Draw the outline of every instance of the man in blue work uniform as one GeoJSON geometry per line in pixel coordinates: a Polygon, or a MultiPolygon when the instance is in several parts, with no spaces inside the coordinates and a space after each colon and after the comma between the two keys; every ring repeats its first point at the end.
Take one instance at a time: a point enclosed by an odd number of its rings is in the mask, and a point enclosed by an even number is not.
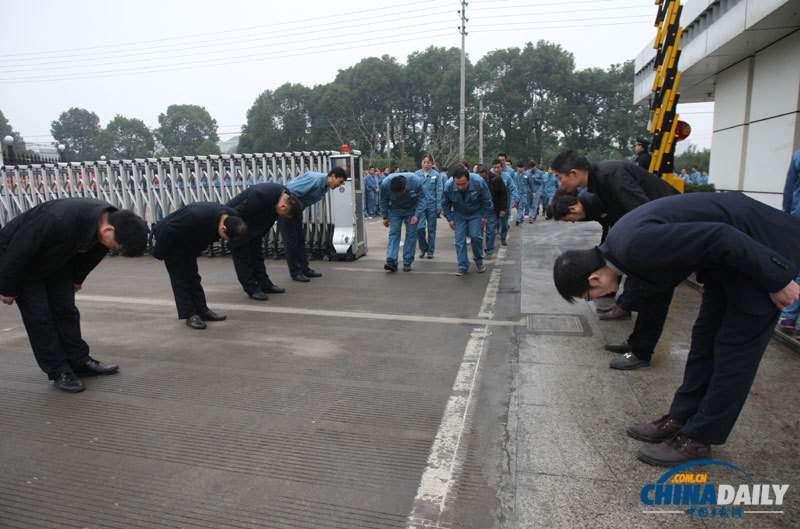
{"type": "Polygon", "coordinates": [[[530,216],[530,207],[532,200],[532,173],[525,169],[525,162],[517,162],[517,184],[519,196],[519,201],[517,205],[517,216],[516,225],[524,222],[525,216],[530,216]]]}
{"type": "Polygon", "coordinates": [[[272,183],[263,183],[250,186],[227,203],[229,207],[234,208],[247,225],[247,230],[243,236],[229,245],[231,252],[237,277],[244,290],[250,298],[261,301],[266,301],[270,293],[283,293],[286,289],[276,286],[269,277],[264,260],[264,238],[279,217],[291,218],[295,216],[302,216],[303,208],[298,198],[290,196],[283,185],[272,183]]]}
{"type": "Polygon", "coordinates": [[[375,172],[374,167],[370,167],[364,178],[363,185],[365,200],[365,217],[370,218],[374,216],[378,195],[378,187],[379,185],[375,177],[375,172]]]}
{"type": "MultiPolygon", "coordinates": [[[[278,221],[279,228],[284,244],[289,271],[293,280],[303,282],[309,282],[311,277],[321,277],[322,274],[309,268],[305,247],[305,231],[303,225],[303,215],[298,215],[289,219],[281,217],[278,221]]],[[[286,188],[290,195],[298,198],[305,209],[316,203],[323,198],[329,189],[337,189],[347,178],[347,172],[341,167],[334,167],[328,174],[315,172],[307,172],[289,181],[286,188]]]]}
{"type": "Polygon", "coordinates": [[[537,168],[537,162],[533,160],[529,162],[529,170],[532,175],[532,189],[531,212],[529,219],[529,224],[535,221],[539,213],[540,204],[542,200],[543,186],[543,172],[537,168]]]}
{"type": "Polygon", "coordinates": [[[437,171],[433,169],[433,161],[431,155],[425,155],[422,160],[422,168],[416,172],[416,175],[423,178],[423,186],[425,190],[427,198],[427,205],[425,210],[419,221],[417,237],[420,250],[420,258],[427,256],[428,259],[432,259],[434,255],[437,224],[437,218],[441,211],[441,196],[443,184],[443,180],[437,171]]]}
{"type": "Polygon", "coordinates": [[[798,299],[800,287],[795,280],[800,270],[800,220],[739,193],[693,193],[666,197],[643,204],[621,218],[600,247],[565,252],[554,263],[554,280],[559,293],[571,303],[576,298],[592,299],[617,290],[620,275],[625,273],[656,289],[672,290],[693,272],[704,286],[699,314],[691,332],[691,343],[682,384],[676,392],[668,413],[652,423],[628,425],[627,432],[631,437],[650,443],[639,450],[638,458],[650,464],[670,467],[691,461],[711,459],[711,445],[725,443],[744,405],[780,311],[798,299]]]}
{"type": "MultiPolygon", "coordinates": [[[[492,163],[492,169],[495,174],[499,174],[503,180],[509,192],[509,202],[508,211],[516,207],[519,199],[518,189],[515,183],[513,170],[505,164],[505,154],[499,153],[497,158],[492,163]]],[[[505,216],[505,220],[500,222],[500,230],[499,228],[501,243],[503,246],[507,246],[507,238],[511,214],[505,216]]]]}
{"type": "Polygon", "coordinates": [[[493,205],[488,185],[484,179],[477,175],[471,175],[465,167],[459,166],[453,170],[453,175],[447,182],[443,190],[442,205],[443,214],[454,231],[458,262],[457,276],[463,276],[469,269],[469,262],[466,245],[466,237],[470,237],[476,269],[480,274],[486,270],[483,261],[483,229],[487,224],[487,220],[493,213],[493,205]]]}
{"type": "Polygon", "coordinates": [[[179,319],[185,319],[188,326],[198,330],[206,328],[206,321],[224,321],[226,316],[217,314],[208,307],[198,271],[197,258],[208,246],[218,239],[229,240],[238,240],[244,233],[247,227],[235,209],[219,203],[197,202],[182,207],[164,218],[153,229],[155,244],[151,255],[159,260],[163,260],[169,275],[179,319]]]}
{"type": "Polygon", "coordinates": [[[701,176],[701,174],[697,167],[697,166],[692,165],[691,168],[692,172],[690,177],[691,183],[696,184],[700,184],[701,176]]]}
{"type": "Polygon", "coordinates": [[[394,273],[398,267],[397,263],[402,225],[406,225],[406,235],[403,253],[403,272],[410,272],[414,257],[419,219],[425,214],[428,200],[427,194],[424,188],[424,178],[414,173],[407,172],[391,174],[382,181],[381,188],[381,209],[384,226],[390,228],[384,269],[394,273]]]}
{"type": "MultiPolygon", "coordinates": [[[[782,210],[787,213],[796,217],[800,218],[800,149],[793,154],[787,173],[783,195],[782,210]]],[[[783,310],[778,325],[781,328],[795,333],[795,337],[800,341],[800,327],[798,327],[798,319],[800,319],[800,299],[783,310]]],[[[800,282],[800,274],[796,280],[800,282]]]]}
{"type": "Polygon", "coordinates": [[[553,168],[549,166],[547,172],[543,174],[542,203],[543,211],[547,211],[547,207],[551,204],[554,195],[559,186],[559,181],[553,168]]]}

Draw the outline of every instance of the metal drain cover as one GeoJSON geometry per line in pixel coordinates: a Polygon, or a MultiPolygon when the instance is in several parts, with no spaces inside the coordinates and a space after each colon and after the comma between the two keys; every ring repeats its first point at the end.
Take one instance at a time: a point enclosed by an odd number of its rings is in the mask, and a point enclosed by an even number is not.
{"type": "Polygon", "coordinates": [[[527,316],[527,328],[529,332],[539,334],[568,335],[574,335],[587,336],[591,335],[591,329],[582,316],[576,315],[554,314],[536,314],[527,316]]]}

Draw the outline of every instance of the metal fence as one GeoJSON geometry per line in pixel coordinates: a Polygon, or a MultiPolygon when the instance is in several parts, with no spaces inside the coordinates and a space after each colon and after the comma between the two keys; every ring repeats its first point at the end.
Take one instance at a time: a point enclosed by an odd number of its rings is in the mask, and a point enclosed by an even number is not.
{"type": "MultiPolygon", "coordinates": [[[[294,152],[197,156],[21,165],[4,165],[0,170],[0,227],[16,216],[48,200],[70,197],[84,197],[102,199],[121,209],[130,209],[151,224],[187,204],[200,201],[225,203],[251,185],[266,182],[288,183],[291,179],[309,171],[328,173],[332,165],[330,157],[339,153],[335,151],[294,152]]],[[[321,235],[331,223],[329,198],[305,210],[308,249],[312,258],[323,257],[324,251],[321,235]]],[[[265,239],[265,250],[268,256],[281,257],[283,252],[277,231],[275,227],[265,239]]],[[[223,244],[220,251],[226,252],[223,244]]]]}

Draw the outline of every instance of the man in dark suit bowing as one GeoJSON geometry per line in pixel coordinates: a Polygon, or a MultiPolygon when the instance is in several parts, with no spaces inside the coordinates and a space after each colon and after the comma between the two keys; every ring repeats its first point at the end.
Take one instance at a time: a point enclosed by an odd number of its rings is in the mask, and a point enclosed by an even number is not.
{"type": "Polygon", "coordinates": [[[277,286],[269,279],[264,261],[263,238],[274,224],[279,216],[289,219],[301,216],[303,212],[303,206],[299,199],[290,195],[283,185],[272,183],[264,183],[251,186],[228,202],[229,207],[234,208],[247,225],[247,230],[241,238],[231,243],[230,247],[238,280],[250,298],[262,301],[268,300],[268,293],[282,293],[286,290],[277,286]]]}
{"type": "Polygon", "coordinates": [[[206,329],[206,321],[222,321],[227,317],[216,313],[207,306],[197,265],[197,257],[201,255],[202,251],[219,238],[226,240],[237,240],[245,233],[246,225],[234,209],[222,204],[206,202],[198,202],[189,204],[165,217],[154,227],[153,232],[156,241],[152,253],[153,257],[163,260],[168,271],[178,313],[179,319],[185,319],[188,326],[194,329],[206,329]]]}
{"type": "Polygon", "coordinates": [[[594,298],[616,290],[620,273],[625,273],[654,288],[673,288],[694,271],[705,286],[701,306],[693,329],[683,382],[676,392],[668,414],[649,424],[631,424],[627,431],[630,436],[650,443],[639,451],[639,458],[647,463],[672,467],[693,460],[711,458],[711,444],[723,444],[727,439],[743,406],[781,309],[798,299],[800,288],[795,281],[800,265],[800,220],[739,193],[698,193],[660,199],[640,206],[619,221],[599,248],[567,251],[554,264],[554,280],[559,293],[571,303],[577,297],[594,298]]]}
{"type": "Polygon", "coordinates": [[[75,304],[75,297],[87,276],[112,249],[131,256],[141,254],[147,243],[147,226],[144,220],[127,210],[119,210],[105,201],[88,198],[64,198],[43,203],[15,217],[0,230],[0,301],[10,306],[16,301],[37,363],[60,390],[77,393],[86,389],[79,376],[114,374],[119,366],[102,364],[89,356],[90,348],[81,335],[80,314],[75,304]]]}
{"type": "MultiPolygon", "coordinates": [[[[553,161],[552,166],[558,175],[560,182],[568,192],[583,188],[595,195],[596,202],[602,206],[606,214],[605,221],[612,227],[623,215],[653,200],[678,194],[677,190],[664,180],[633,164],[620,161],[604,161],[592,164],[583,156],[572,150],[560,153],[553,161]]],[[[625,342],[618,344],[606,344],[606,350],[623,354],[614,359],[610,363],[610,368],[626,370],[648,367],[655,348],[660,338],[673,295],[673,289],[649,289],[630,277],[626,279],[624,291],[609,310],[600,315],[600,319],[614,319],[629,318],[631,310],[638,312],[633,331],[625,342]]]]}

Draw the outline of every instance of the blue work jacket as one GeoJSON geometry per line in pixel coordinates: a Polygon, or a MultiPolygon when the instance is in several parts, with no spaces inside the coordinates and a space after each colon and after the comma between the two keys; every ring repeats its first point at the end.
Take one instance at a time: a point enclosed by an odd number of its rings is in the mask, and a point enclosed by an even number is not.
{"type": "Polygon", "coordinates": [[[327,176],[325,173],[311,172],[307,172],[293,179],[285,186],[291,195],[299,199],[305,208],[306,208],[323,198],[326,193],[329,189],[327,185],[327,176]]]}
{"type": "Polygon", "coordinates": [[[509,209],[513,205],[517,204],[519,200],[519,191],[516,184],[514,176],[515,173],[507,166],[501,170],[501,176],[509,191],[509,209]]]}
{"type": "Polygon", "coordinates": [[[423,185],[428,198],[427,208],[439,210],[442,208],[441,204],[442,198],[443,178],[437,171],[430,169],[427,176],[424,173],[424,169],[420,169],[414,173],[418,176],[423,178],[423,185]]]}
{"type": "Polygon", "coordinates": [[[783,211],[791,214],[800,218],[800,149],[794,153],[787,174],[783,196],[783,211]]]}
{"type": "Polygon", "coordinates": [[[391,174],[384,178],[381,183],[380,202],[380,211],[383,219],[389,219],[390,212],[396,214],[405,215],[422,216],[427,206],[427,194],[423,185],[423,178],[411,172],[404,172],[391,174]],[[390,190],[390,182],[396,177],[402,175],[406,180],[406,191],[402,196],[398,196],[390,190]]]}
{"type": "Polygon", "coordinates": [[[488,218],[493,212],[493,203],[488,185],[482,177],[471,172],[469,186],[464,195],[456,188],[454,180],[451,176],[444,186],[442,196],[442,213],[448,221],[472,217],[478,214],[483,218],[488,218]]]}

